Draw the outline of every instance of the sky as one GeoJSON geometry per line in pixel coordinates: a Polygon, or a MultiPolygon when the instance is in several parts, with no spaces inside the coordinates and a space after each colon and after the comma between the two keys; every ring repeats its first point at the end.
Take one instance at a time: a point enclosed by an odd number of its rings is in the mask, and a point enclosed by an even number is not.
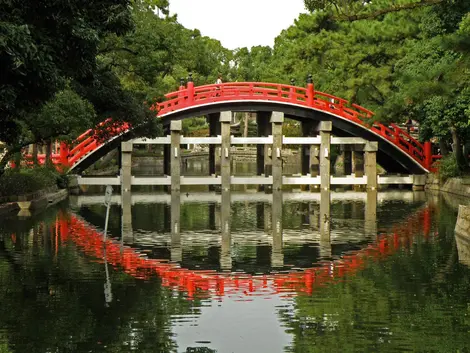
{"type": "Polygon", "coordinates": [[[178,22],[190,29],[199,29],[203,35],[220,40],[223,46],[231,50],[242,47],[249,47],[263,45],[273,46],[275,37],[279,35],[281,31],[292,25],[301,12],[305,12],[303,0],[170,0],[170,12],[178,14],[178,22]]]}

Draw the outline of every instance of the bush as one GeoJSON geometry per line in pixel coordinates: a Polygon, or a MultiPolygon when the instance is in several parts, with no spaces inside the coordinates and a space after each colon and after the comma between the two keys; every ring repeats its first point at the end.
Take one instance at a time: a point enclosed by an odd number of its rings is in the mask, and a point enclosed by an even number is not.
{"type": "Polygon", "coordinates": [[[40,168],[22,169],[17,170],[15,169],[6,171],[0,178],[0,197],[6,196],[23,195],[35,192],[56,185],[63,188],[66,184],[64,182],[64,177],[54,170],[49,168],[39,167],[40,168]]]}
{"type": "Polygon", "coordinates": [[[450,154],[442,159],[439,165],[439,178],[442,182],[450,178],[462,176],[462,173],[460,169],[456,158],[454,154],[450,154]]]}

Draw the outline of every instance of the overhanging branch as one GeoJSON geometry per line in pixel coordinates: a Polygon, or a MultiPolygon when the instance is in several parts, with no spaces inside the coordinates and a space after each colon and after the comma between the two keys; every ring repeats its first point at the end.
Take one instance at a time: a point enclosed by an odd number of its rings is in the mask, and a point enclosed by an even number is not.
{"type": "Polygon", "coordinates": [[[421,1],[414,3],[399,5],[392,6],[379,10],[368,13],[359,14],[353,15],[340,14],[333,17],[334,20],[354,22],[355,21],[367,19],[373,19],[389,13],[397,12],[405,10],[411,10],[416,8],[435,5],[440,4],[445,2],[447,0],[421,0],[421,1]]]}

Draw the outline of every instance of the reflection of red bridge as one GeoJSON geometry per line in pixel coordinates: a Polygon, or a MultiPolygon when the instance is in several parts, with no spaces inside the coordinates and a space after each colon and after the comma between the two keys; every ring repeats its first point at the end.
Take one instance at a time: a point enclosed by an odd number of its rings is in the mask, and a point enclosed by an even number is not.
{"type": "MultiPolygon", "coordinates": [[[[336,128],[347,134],[358,136],[362,136],[368,140],[379,141],[379,148],[384,150],[389,157],[401,159],[408,169],[419,174],[430,170],[434,159],[440,158],[432,154],[431,143],[421,143],[395,124],[384,125],[373,120],[373,113],[367,109],[332,95],[314,90],[314,83],[308,83],[306,88],[280,84],[256,82],[227,83],[219,85],[210,85],[195,87],[193,82],[188,82],[187,87],[181,86],[179,90],[166,95],[164,101],[153,106],[157,116],[165,120],[184,119],[193,116],[200,116],[219,111],[230,109],[277,111],[285,111],[292,115],[292,118],[302,120],[314,118],[320,120],[330,120],[336,128]]],[[[90,161],[95,161],[105,153],[101,147],[111,142],[112,138],[105,142],[97,140],[93,130],[88,130],[78,137],[70,147],[62,143],[59,153],[55,154],[54,159],[55,163],[65,165],[73,169],[84,159],[91,157],[90,161]]],[[[129,126],[113,126],[111,137],[128,133],[129,126]]],[[[109,120],[103,124],[110,124],[109,120]]]]}
{"type": "MultiPolygon", "coordinates": [[[[120,243],[111,239],[106,240],[106,258],[108,263],[121,268],[127,273],[139,279],[147,279],[156,274],[161,279],[164,286],[186,292],[189,299],[196,297],[219,296],[234,296],[247,297],[259,295],[263,296],[276,293],[286,293],[294,291],[312,294],[315,288],[354,274],[364,268],[369,261],[379,260],[392,254],[401,248],[410,246],[418,232],[423,231],[425,238],[429,236],[431,224],[431,214],[432,210],[429,206],[414,214],[402,223],[391,230],[390,235],[380,235],[376,242],[359,251],[345,255],[339,260],[322,263],[315,267],[302,271],[287,273],[278,273],[267,275],[252,275],[236,273],[218,273],[214,271],[200,271],[181,268],[176,264],[165,260],[149,259],[127,246],[121,247],[120,243]]],[[[101,263],[103,259],[103,235],[84,221],[72,214],[69,219],[63,214],[57,224],[57,229],[62,242],[71,240],[88,255],[98,258],[101,263]]]]}

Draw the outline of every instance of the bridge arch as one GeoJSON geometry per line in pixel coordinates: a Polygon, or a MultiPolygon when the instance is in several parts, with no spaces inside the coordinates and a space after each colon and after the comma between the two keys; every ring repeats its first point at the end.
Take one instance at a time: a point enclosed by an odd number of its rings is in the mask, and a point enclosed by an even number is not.
{"type": "MultiPolygon", "coordinates": [[[[232,83],[195,87],[190,81],[187,87],[182,86],[178,91],[168,94],[165,101],[154,106],[157,115],[166,125],[175,120],[181,120],[196,116],[201,116],[226,111],[271,112],[275,111],[284,113],[286,117],[297,120],[303,123],[310,122],[331,121],[333,126],[333,134],[342,137],[352,136],[378,142],[379,148],[377,155],[378,163],[391,173],[424,174],[431,169],[432,155],[429,143],[422,144],[404,131],[395,124],[388,126],[374,122],[373,113],[365,108],[352,104],[345,100],[322,92],[315,91],[311,83],[306,88],[267,83],[232,83]]],[[[130,138],[131,132],[126,126],[112,138],[104,143],[98,142],[92,135],[91,131],[82,135],[68,154],[68,163],[72,171],[79,172],[91,165],[111,150],[119,146],[120,142],[130,138]]]]}

